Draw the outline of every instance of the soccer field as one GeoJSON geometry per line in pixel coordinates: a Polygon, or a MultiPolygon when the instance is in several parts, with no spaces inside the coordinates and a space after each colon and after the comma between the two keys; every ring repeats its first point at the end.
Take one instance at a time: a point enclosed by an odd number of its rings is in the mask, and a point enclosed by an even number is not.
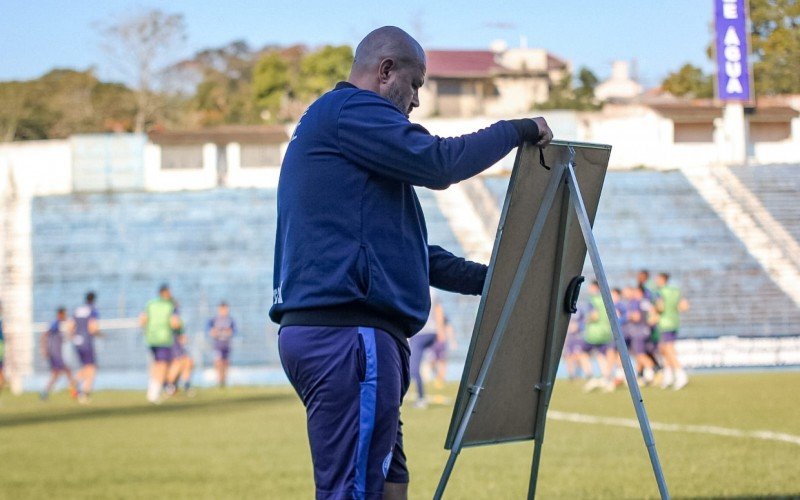
{"type": "MultiPolygon", "coordinates": [[[[18,398],[5,394],[0,399],[0,498],[312,498],[313,484],[302,406],[289,387],[204,389],[193,399],[177,397],[158,407],[145,404],[143,392],[99,392],[89,407],[77,406],[63,391],[44,404],[31,393],[18,398]]],[[[670,491],[674,498],[763,497],[800,497],[800,371],[696,375],[684,390],[677,392],[645,387],[643,391],[670,491]]],[[[628,392],[582,394],[579,384],[558,380],[546,429],[539,490],[540,498],[656,498],[658,493],[638,427],[626,426],[636,420],[628,392]]],[[[523,498],[527,490],[533,442],[464,449],[447,489],[447,498],[523,498]]],[[[434,405],[422,410],[407,404],[403,411],[405,442],[411,470],[410,498],[430,498],[448,455],[442,448],[451,412],[451,405],[434,405]]],[[[440,393],[452,398],[457,388],[453,384],[440,393]]]]}

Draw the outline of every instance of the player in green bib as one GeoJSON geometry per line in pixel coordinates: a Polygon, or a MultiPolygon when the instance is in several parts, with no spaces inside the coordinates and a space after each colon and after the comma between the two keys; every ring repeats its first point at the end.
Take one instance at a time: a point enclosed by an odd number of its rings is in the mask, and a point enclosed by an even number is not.
{"type": "Polygon", "coordinates": [[[662,381],[662,388],[671,387],[676,390],[683,388],[688,382],[688,376],[679,361],[675,349],[675,342],[680,325],[680,314],[689,309],[689,303],[681,294],[680,290],[676,287],[668,284],[670,276],[668,273],[661,273],[656,277],[657,293],[656,308],[659,315],[657,326],[657,331],[659,346],[659,351],[663,358],[665,366],[662,381]]]}
{"type": "Polygon", "coordinates": [[[168,285],[164,284],[159,289],[159,297],[148,302],[145,311],[140,316],[140,323],[144,329],[146,341],[153,355],[153,361],[150,371],[150,379],[147,392],[147,398],[149,402],[156,404],[160,402],[162,389],[166,381],[168,368],[172,358],[172,348],[174,341],[174,330],[180,328],[180,320],[175,312],[175,307],[168,285]]]}
{"type": "Polygon", "coordinates": [[[585,328],[583,333],[585,342],[586,355],[594,358],[601,372],[601,377],[594,377],[587,381],[583,389],[587,392],[599,388],[606,390],[613,390],[613,382],[610,377],[616,352],[612,344],[613,340],[611,326],[605,308],[598,283],[594,281],[589,284],[588,290],[589,294],[589,301],[587,310],[585,328]]]}

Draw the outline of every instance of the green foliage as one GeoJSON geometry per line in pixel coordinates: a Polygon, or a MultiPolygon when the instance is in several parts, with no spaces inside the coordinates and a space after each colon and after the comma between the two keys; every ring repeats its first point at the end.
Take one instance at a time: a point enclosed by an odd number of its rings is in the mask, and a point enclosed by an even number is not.
{"type": "Polygon", "coordinates": [[[687,63],[676,72],[670,73],[662,83],[662,89],[676,96],[694,98],[708,98],[713,97],[713,78],[709,75],[704,74],[701,68],[692,65],[687,63]]]}
{"type": "Polygon", "coordinates": [[[100,82],[91,70],[79,71],[57,68],[38,79],[20,82],[0,82],[0,141],[32,139],[62,138],[77,133],[131,130],[135,111],[135,103],[132,91],[121,84],[100,82]]]}
{"type": "Polygon", "coordinates": [[[326,91],[331,89],[336,82],[347,79],[353,58],[352,49],[348,46],[325,46],[313,52],[283,51],[270,51],[259,60],[253,73],[252,87],[256,105],[258,109],[268,112],[268,121],[277,122],[296,118],[299,110],[326,91]]]}
{"type": "Polygon", "coordinates": [[[276,52],[270,52],[259,60],[254,70],[252,87],[256,104],[259,108],[268,112],[270,121],[278,120],[279,111],[290,95],[292,89],[288,63],[276,52]]]}
{"type": "Polygon", "coordinates": [[[332,88],[336,83],[347,79],[353,60],[353,52],[349,46],[331,46],[327,45],[322,48],[305,56],[301,61],[299,79],[296,83],[297,95],[303,100],[311,100],[332,88]]]}
{"type": "Polygon", "coordinates": [[[754,76],[756,92],[761,95],[800,93],[800,0],[750,0],[750,7],[752,52],[754,56],[754,76]]]}
{"type": "Polygon", "coordinates": [[[195,55],[191,62],[201,70],[202,80],[197,86],[193,100],[193,108],[200,113],[198,122],[202,125],[241,124],[258,123],[260,119],[253,97],[252,82],[254,55],[245,41],[235,41],[223,47],[204,50],[195,55]]]}
{"type": "Polygon", "coordinates": [[[544,110],[551,109],[592,110],[599,109],[600,105],[596,100],[594,94],[594,90],[599,81],[595,74],[589,69],[585,67],[581,67],[578,74],[579,87],[573,87],[573,75],[569,73],[565,74],[560,80],[552,84],[550,88],[548,101],[535,105],[535,109],[540,109],[544,110]]]}

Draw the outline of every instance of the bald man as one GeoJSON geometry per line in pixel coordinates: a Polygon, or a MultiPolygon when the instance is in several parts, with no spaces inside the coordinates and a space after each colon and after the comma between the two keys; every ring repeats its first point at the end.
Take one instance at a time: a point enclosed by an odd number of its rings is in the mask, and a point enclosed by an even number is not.
{"type": "Polygon", "coordinates": [[[350,77],[313,103],[298,123],[283,160],[278,189],[278,222],[275,251],[272,320],[280,324],[279,349],[283,368],[306,408],[317,498],[406,498],[409,477],[402,445],[400,407],[409,383],[409,338],[424,326],[431,308],[429,286],[473,296],[482,293],[487,267],[482,264],[466,261],[437,246],[428,245],[426,224],[413,186],[442,189],[484,171],[526,140],[544,148],[553,136],[543,118],[501,121],[470,135],[440,139],[407,118],[419,104],[418,91],[425,79],[426,63],[423,47],[397,27],[382,27],[368,34],[357,47],[350,77]]]}

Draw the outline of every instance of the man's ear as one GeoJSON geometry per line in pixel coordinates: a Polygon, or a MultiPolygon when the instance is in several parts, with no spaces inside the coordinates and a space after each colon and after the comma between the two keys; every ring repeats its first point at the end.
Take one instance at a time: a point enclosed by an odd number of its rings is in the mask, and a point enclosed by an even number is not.
{"type": "Polygon", "coordinates": [[[379,81],[382,85],[388,83],[389,78],[392,71],[396,70],[396,64],[394,60],[390,58],[386,58],[381,61],[379,65],[379,81]]]}

